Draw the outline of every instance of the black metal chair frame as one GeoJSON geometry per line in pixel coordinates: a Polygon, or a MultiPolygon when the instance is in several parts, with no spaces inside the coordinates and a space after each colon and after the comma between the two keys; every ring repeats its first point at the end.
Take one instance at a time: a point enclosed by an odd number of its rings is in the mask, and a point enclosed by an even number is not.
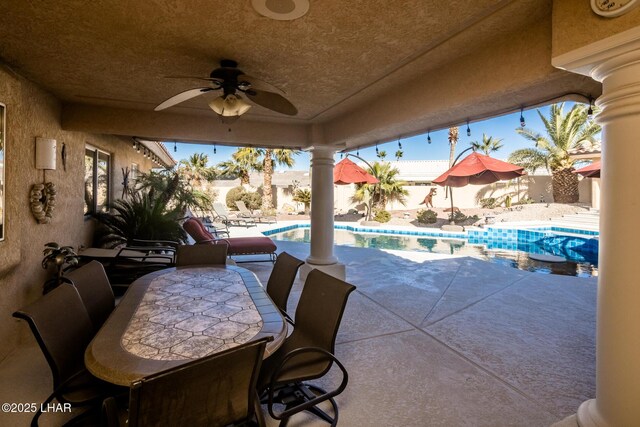
{"type": "Polygon", "coordinates": [[[338,406],[334,398],[345,390],[348,383],[348,374],[343,364],[331,353],[321,348],[315,347],[302,347],[288,353],[283,359],[272,375],[266,398],[269,413],[272,418],[282,421],[286,425],[287,420],[294,414],[304,411],[309,411],[331,424],[332,427],[337,425],[339,415],[338,406]],[[317,386],[303,383],[304,380],[310,380],[322,377],[331,369],[331,365],[320,375],[311,377],[295,382],[277,382],[278,376],[289,360],[303,353],[316,353],[322,355],[328,360],[335,363],[342,372],[342,380],[338,387],[328,392],[317,386]],[[333,419],[316,405],[329,400],[334,412],[333,419]],[[284,404],[286,409],[278,413],[274,410],[274,404],[284,404]],[[313,393],[312,390],[319,391],[319,395],[313,393]]]}

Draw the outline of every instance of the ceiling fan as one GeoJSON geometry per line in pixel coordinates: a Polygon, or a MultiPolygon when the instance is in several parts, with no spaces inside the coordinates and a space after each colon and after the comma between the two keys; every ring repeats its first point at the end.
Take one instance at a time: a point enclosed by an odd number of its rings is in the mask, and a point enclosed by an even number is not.
{"type": "Polygon", "coordinates": [[[256,104],[279,113],[293,116],[297,114],[297,108],[283,96],[283,91],[268,83],[244,74],[237,66],[237,61],[225,59],[220,61],[220,67],[212,71],[208,78],[184,76],[172,76],[176,78],[187,78],[208,81],[210,86],[191,89],[180,93],[166,100],[154,108],[156,112],[173,106],[206,93],[217,90],[223,90],[222,95],[209,102],[209,106],[226,122],[233,121],[250,109],[251,105],[243,100],[239,93],[245,94],[247,98],[256,104]]]}

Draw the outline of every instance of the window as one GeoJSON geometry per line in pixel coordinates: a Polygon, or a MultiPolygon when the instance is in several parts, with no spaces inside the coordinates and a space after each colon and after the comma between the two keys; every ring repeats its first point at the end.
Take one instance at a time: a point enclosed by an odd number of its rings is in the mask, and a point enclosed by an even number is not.
{"type": "Polygon", "coordinates": [[[107,210],[110,202],[110,154],[90,146],[86,146],[85,151],[85,169],[84,214],[90,214],[107,210]]]}

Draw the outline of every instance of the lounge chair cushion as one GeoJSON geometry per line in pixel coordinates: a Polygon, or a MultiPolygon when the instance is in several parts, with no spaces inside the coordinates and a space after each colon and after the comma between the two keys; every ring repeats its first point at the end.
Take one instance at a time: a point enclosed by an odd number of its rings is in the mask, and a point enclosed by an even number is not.
{"type": "Polygon", "coordinates": [[[208,231],[201,221],[195,218],[189,218],[182,224],[185,231],[195,240],[196,244],[228,244],[228,255],[235,255],[266,254],[271,254],[275,252],[277,248],[273,240],[268,237],[263,236],[241,237],[217,239],[208,231]]]}
{"type": "Polygon", "coordinates": [[[242,237],[219,239],[219,241],[228,243],[229,247],[228,252],[232,255],[237,255],[260,254],[265,253],[267,254],[276,252],[277,247],[273,241],[273,240],[265,236],[257,236],[253,237],[242,237]]]}

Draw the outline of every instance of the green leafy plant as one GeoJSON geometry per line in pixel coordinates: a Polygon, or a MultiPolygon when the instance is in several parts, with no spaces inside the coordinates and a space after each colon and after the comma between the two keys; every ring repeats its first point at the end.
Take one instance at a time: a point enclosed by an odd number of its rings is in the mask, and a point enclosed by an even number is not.
{"type": "Polygon", "coordinates": [[[383,223],[389,222],[391,218],[391,214],[388,211],[379,209],[374,211],[374,215],[373,220],[378,222],[383,223]]]}
{"type": "Polygon", "coordinates": [[[262,197],[259,192],[246,192],[242,195],[240,200],[244,201],[244,202],[248,209],[252,211],[260,209],[262,205],[262,197]]]}
{"type": "Polygon", "coordinates": [[[45,294],[57,287],[62,283],[62,275],[67,268],[77,265],[79,258],[71,246],[61,246],[55,242],[49,242],[44,246],[43,255],[42,266],[45,270],[52,266],[56,267],[56,273],[54,277],[46,281],[43,287],[43,294],[45,294]]]}
{"type": "Polygon", "coordinates": [[[170,207],[161,197],[154,198],[150,193],[137,193],[129,200],[117,200],[112,206],[112,211],[98,214],[97,219],[100,224],[96,234],[96,240],[100,246],[109,247],[114,247],[121,244],[131,244],[133,239],[156,240],[165,240],[181,242],[186,241],[186,235],[179,222],[184,216],[183,209],[179,206],[170,207]]]}
{"type": "Polygon", "coordinates": [[[422,210],[422,209],[417,212],[417,216],[416,217],[418,222],[421,223],[432,224],[437,222],[437,213],[434,211],[429,209],[427,210],[422,210]]]}

